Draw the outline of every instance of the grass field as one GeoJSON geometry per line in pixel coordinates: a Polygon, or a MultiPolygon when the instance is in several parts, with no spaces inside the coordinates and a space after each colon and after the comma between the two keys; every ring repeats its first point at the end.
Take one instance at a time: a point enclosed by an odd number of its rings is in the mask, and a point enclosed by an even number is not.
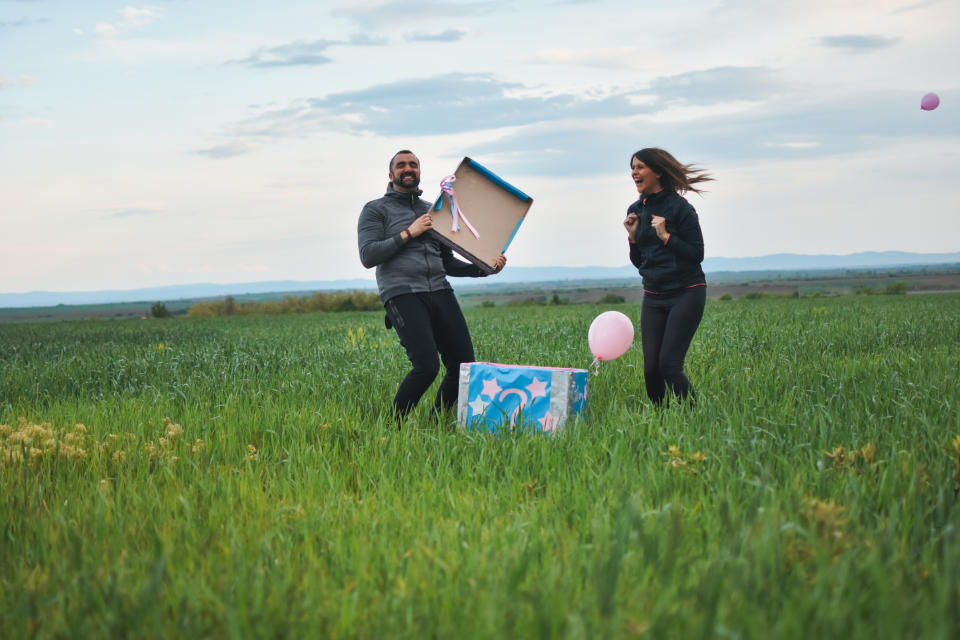
{"type": "MultiPolygon", "coordinates": [[[[0,332],[0,637],[503,637],[956,638],[960,633],[960,295],[929,295],[710,301],[686,367],[700,395],[697,407],[653,410],[645,400],[638,346],[591,377],[588,413],[558,436],[478,436],[435,421],[423,405],[400,433],[384,413],[407,364],[402,350],[377,313],[160,320],[6,324],[0,332]]],[[[574,305],[467,310],[479,359],[524,364],[585,367],[589,362],[586,329],[601,307],[574,305]]],[[[618,307],[637,322],[638,305],[618,307]]]]}

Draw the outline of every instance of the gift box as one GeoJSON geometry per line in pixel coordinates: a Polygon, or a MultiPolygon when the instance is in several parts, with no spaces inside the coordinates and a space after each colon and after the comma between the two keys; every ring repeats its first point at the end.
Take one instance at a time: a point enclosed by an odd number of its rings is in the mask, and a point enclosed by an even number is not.
{"type": "Polygon", "coordinates": [[[524,430],[542,432],[556,432],[586,408],[589,372],[583,369],[527,366],[480,362],[461,363],[460,371],[458,405],[458,422],[466,428],[495,433],[505,430],[524,430]]]}
{"type": "Polygon", "coordinates": [[[455,172],[441,181],[441,191],[431,211],[433,222],[432,232],[440,241],[487,273],[493,273],[498,256],[506,251],[532,204],[533,199],[469,157],[464,157],[455,172]]]}

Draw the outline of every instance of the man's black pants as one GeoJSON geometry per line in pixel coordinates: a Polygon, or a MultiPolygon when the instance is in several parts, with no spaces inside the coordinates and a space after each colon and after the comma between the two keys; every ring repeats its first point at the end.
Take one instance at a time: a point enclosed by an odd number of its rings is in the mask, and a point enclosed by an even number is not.
{"type": "Polygon", "coordinates": [[[396,331],[412,365],[412,369],[401,383],[393,401],[394,413],[399,419],[413,409],[438,374],[441,358],[446,371],[434,403],[436,410],[451,408],[457,402],[460,364],[475,360],[471,338],[462,312],[452,290],[444,290],[439,292],[403,294],[392,298],[385,305],[388,318],[396,331]]]}

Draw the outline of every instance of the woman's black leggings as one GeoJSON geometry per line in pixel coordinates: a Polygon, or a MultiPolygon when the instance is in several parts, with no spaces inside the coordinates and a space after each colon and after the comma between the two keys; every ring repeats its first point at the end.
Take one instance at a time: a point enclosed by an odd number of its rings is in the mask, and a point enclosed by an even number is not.
{"type": "Polygon", "coordinates": [[[434,403],[435,409],[449,409],[457,402],[459,386],[459,371],[461,362],[471,362],[475,360],[472,341],[463,315],[452,289],[437,292],[404,294],[392,298],[386,302],[387,315],[396,331],[412,365],[412,369],[401,383],[393,401],[394,413],[399,419],[413,409],[439,373],[441,358],[446,371],[434,403]]]}
{"type": "Polygon", "coordinates": [[[640,323],[644,361],[644,373],[647,395],[656,406],[663,403],[667,387],[680,399],[695,398],[694,390],[683,369],[686,354],[703,315],[706,298],[706,286],[697,286],[663,294],[644,293],[640,323]]]}

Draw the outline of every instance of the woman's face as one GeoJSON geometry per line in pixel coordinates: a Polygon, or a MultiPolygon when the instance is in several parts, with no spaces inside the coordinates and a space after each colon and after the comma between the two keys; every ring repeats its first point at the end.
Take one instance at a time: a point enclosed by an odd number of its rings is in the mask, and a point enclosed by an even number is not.
{"type": "Polygon", "coordinates": [[[631,175],[636,185],[638,193],[647,195],[659,192],[662,188],[660,181],[660,175],[656,173],[636,157],[631,160],[631,175]]]}

